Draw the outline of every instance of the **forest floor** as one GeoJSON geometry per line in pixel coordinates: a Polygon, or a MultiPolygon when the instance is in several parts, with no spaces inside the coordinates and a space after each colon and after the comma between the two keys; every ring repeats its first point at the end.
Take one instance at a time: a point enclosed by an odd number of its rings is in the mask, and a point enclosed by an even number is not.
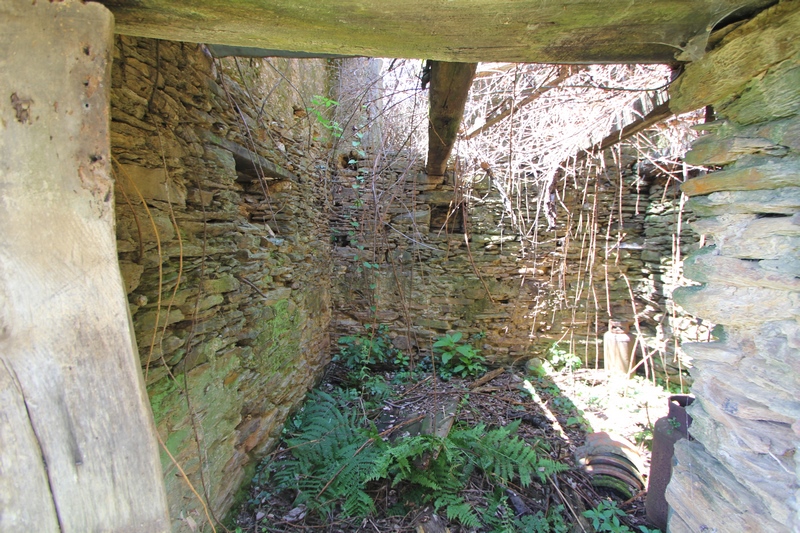
{"type": "MultiPolygon", "coordinates": [[[[464,525],[442,502],[435,488],[422,489],[428,497],[405,498],[406,482],[392,484],[388,478],[371,482],[366,490],[375,505],[367,516],[349,516],[339,506],[315,509],[314,498],[298,505],[297,491],[278,485],[274,474],[294,459],[292,445],[287,442],[301,423],[297,417],[287,424],[284,443],[259,466],[247,499],[235,516],[234,528],[238,532],[266,533],[287,531],[352,532],[399,532],[434,533],[530,531],[563,533],[603,531],[622,532],[659,531],[647,523],[644,507],[653,423],[666,414],[670,392],[643,377],[610,379],[604,370],[587,369],[541,372],[536,376],[502,367],[469,379],[453,377],[446,381],[418,373],[400,381],[392,371],[359,376],[363,383],[371,384],[354,393],[350,388],[344,408],[356,411],[385,439],[427,431],[418,421],[432,418],[434,429],[441,438],[452,428],[473,428],[483,423],[488,428],[501,428],[517,422],[516,435],[551,460],[566,465],[563,471],[553,472],[524,486],[518,478],[500,483],[490,476],[474,474],[462,486],[458,496],[481,518],[481,524],[464,525]],[[630,483],[615,490],[589,476],[578,458],[589,434],[607,431],[616,442],[628,442],[644,481],[643,488],[630,483]]],[[[340,363],[333,363],[317,389],[334,395],[353,386],[354,372],[340,363]]],[[[426,468],[415,461],[414,468],[426,468]]],[[[326,492],[327,484],[316,496],[326,492]]]]}

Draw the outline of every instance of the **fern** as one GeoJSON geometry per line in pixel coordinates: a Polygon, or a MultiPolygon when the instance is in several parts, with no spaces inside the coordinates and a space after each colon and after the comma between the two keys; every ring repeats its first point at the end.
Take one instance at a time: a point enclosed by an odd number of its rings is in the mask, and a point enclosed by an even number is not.
{"type": "MultiPolygon", "coordinates": [[[[469,528],[481,527],[481,519],[473,507],[461,495],[470,476],[477,470],[490,477],[497,486],[507,485],[518,478],[523,486],[531,485],[535,477],[543,482],[553,473],[565,470],[566,466],[546,458],[540,458],[536,447],[532,447],[515,434],[519,423],[489,430],[482,424],[472,427],[456,427],[444,438],[431,435],[423,435],[399,439],[390,444],[383,442],[374,426],[370,426],[358,410],[349,409],[343,401],[317,390],[294,421],[297,430],[285,440],[291,456],[275,474],[274,479],[281,487],[296,490],[296,504],[305,503],[309,509],[323,517],[332,515],[339,509],[344,516],[366,516],[373,512],[375,505],[366,488],[371,481],[388,480],[393,487],[403,484],[405,498],[433,505],[436,510],[444,509],[449,520],[457,521],[469,528]],[[420,468],[419,463],[424,460],[429,463],[426,468],[420,468]]],[[[510,512],[501,496],[495,496],[483,516],[483,521],[497,531],[510,531],[521,524],[510,512]]]]}
{"type": "Polygon", "coordinates": [[[382,441],[375,439],[375,430],[364,428],[364,422],[358,413],[344,414],[335,398],[321,391],[315,391],[295,421],[299,429],[295,436],[285,440],[290,449],[292,457],[284,462],[283,468],[275,474],[275,481],[283,487],[297,491],[296,504],[305,503],[308,508],[324,516],[333,514],[338,503],[346,516],[365,516],[374,509],[373,500],[365,491],[368,476],[374,464],[383,454],[382,441]]]}
{"type": "Polygon", "coordinates": [[[478,528],[481,524],[480,520],[470,504],[465,501],[463,497],[452,493],[443,493],[434,500],[434,507],[437,511],[444,506],[447,519],[453,521],[457,521],[466,526],[472,528],[478,528]]]}
{"type": "Polygon", "coordinates": [[[484,423],[468,429],[459,429],[452,431],[449,438],[456,443],[473,451],[477,466],[487,474],[493,476],[502,484],[507,484],[519,477],[521,484],[526,487],[530,485],[534,474],[543,482],[552,474],[566,470],[567,466],[545,458],[540,458],[536,449],[514,434],[518,429],[520,420],[506,426],[487,431],[484,423]]]}
{"type": "Polygon", "coordinates": [[[399,440],[380,458],[371,474],[370,479],[391,479],[392,487],[407,481],[410,490],[405,496],[412,500],[418,500],[422,503],[433,503],[435,511],[444,508],[448,519],[457,521],[468,527],[479,527],[480,520],[470,505],[459,494],[463,489],[470,472],[468,453],[449,439],[428,435],[422,435],[399,440]],[[414,463],[425,457],[437,455],[424,470],[414,463]]]}
{"type": "Polygon", "coordinates": [[[554,506],[550,508],[547,514],[540,510],[533,514],[516,517],[508,505],[507,498],[502,488],[497,488],[488,500],[486,509],[482,513],[482,521],[487,526],[486,530],[492,533],[568,533],[571,529],[565,522],[562,515],[564,509],[563,505],[554,506]]]}
{"type": "Polygon", "coordinates": [[[482,522],[489,528],[492,533],[515,533],[518,531],[512,512],[508,506],[507,502],[507,498],[502,488],[497,487],[487,501],[487,506],[482,513],[482,522]]]}

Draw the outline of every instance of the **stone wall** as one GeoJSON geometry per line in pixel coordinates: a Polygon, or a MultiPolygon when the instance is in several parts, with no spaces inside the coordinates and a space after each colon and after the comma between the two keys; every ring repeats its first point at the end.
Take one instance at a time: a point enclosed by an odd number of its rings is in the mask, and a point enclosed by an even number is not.
{"type": "Polygon", "coordinates": [[[731,32],[715,50],[687,68],[679,83],[671,88],[673,107],[681,111],[712,103],[719,119],[706,127],[708,134],[697,141],[687,159],[723,170],[688,181],[683,187],[698,218],[692,228],[705,237],[705,246],[686,260],[686,274],[704,285],[676,290],[675,301],[690,311],[724,326],[719,342],[683,345],[694,361],[692,392],[698,397],[689,411],[695,420],[689,430],[694,439],[676,444],[676,463],[667,496],[672,512],[668,526],[672,532],[722,531],[785,532],[800,530],[798,511],[799,464],[795,454],[800,434],[800,239],[800,40],[800,4],[784,1],[731,32]]]}
{"type": "MultiPolygon", "coordinates": [[[[709,341],[715,321],[726,326],[723,343],[692,345],[688,351],[697,362],[696,441],[679,449],[678,480],[704,470],[756,494],[779,523],[794,508],[751,477],[774,475],[783,491],[796,489],[790,436],[797,410],[790,393],[796,389],[797,295],[796,186],[791,180],[797,149],[796,95],[776,79],[797,74],[787,66],[748,88],[747,96],[729,104],[724,94],[691,102],[695,108],[711,101],[729,121],[708,126],[716,134],[696,144],[692,161],[733,169],[685,185],[694,215],[683,213],[678,180],[637,161],[633,153],[606,154],[604,167],[590,166],[558,185],[557,225],[548,229],[544,221],[524,240],[510,216],[501,174],[428,178],[418,153],[390,151],[381,140],[377,109],[368,107],[349,117],[344,139],[334,140],[324,122],[307,111],[313,96],[329,94],[323,61],[212,59],[202,46],[120,37],[113,66],[112,139],[115,160],[118,249],[145,376],[159,434],[173,530],[186,532],[207,521],[203,507],[183,478],[182,469],[216,518],[221,520],[257,460],[275,444],[283,421],[329,361],[329,337],[364,332],[363,324],[388,323],[395,345],[410,352],[430,352],[432,342],[445,332],[484,333],[483,354],[500,363],[518,362],[543,354],[555,342],[584,358],[588,366],[602,365],[601,339],[609,317],[627,319],[657,372],[677,373],[683,364],[676,348],[681,340],[709,341]],[[683,284],[680,259],[703,244],[708,245],[688,262],[687,271],[707,288],[684,289],[679,302],[701,320],[671,303],[670,292],[683,284]],[[776,95],[789,102],[758,111],[759,99],[776,95]],[[718,185],[719,176],[736,184],[739,176],[771,185],[718,185]],[[682,231],[697,215],[700,238],[682,231]],[[353,137],[350,129],[371,123],[367,137],[353,137]],[[720,387],[726,379],[741,389],[735,397],[720,387]],[[733,467],[756,457],[748,475],[733,467]],[[772,379],[779,389],[773,400],[765,400],[772,379]]],[[[705,525],[683,496],[679,482],[671,487],[676,509],[675,528],[705,525]]],[[[698,83],[678,83],[677,96],[698,83]]],[[[709,495],[710,508],[730,512],[709,495]]],[[[375,69],[363,64],[356,67],[372,77],[375,69]]],[[[736,487],[722,501],[738,499],[736,487]]]]}
{"type": "Polygon", "coordinates": [[[288,413],[304,396],[329,359],[330,281],[330,250],[322,182],[325,148],[318,139],[327,132],[305,115],[313,95],[328,92],[326,66],[321,60],[213,60],[203,46],[123,37],[117,39],[113,68],[111,137],[116,181],[117,244],[144,375],[162,445],[161,453],[173,531],[195,531],[209,520],[192,488],[203,497],[213,519],[222,519],[257,461],[275,444],[288,413]]]}
{"type": "MultiPolygon", "coordinates": [[[[682,224],[679,181],[638,162],[632,153],[624,152],[619,166],[610,152],[605,167],[590,166],[560,185],[556,227],[548,229],[543,216],[533,237],[522,239],[506,208],[510,200],[501,192],[502,178],[490,172],[456,183],[452,173],[445,179],[426,176],[422,159],[411,153],[382,152],[378,157],[361,158],[353,151],[340,153],[334,179],[334,205],[331,223],[337,277],[334,286],[334,335],[363,333],[363,323],[389,324],[396,345],[403,350],[429,352],[432,341],[447,332],[486,333],[481,346],[488,359],[503,363],[524,363],[527,358],[543,355],[554,342],[584,358],[587,366],[603,365],[601,340],[610,316],[626,319],[642,341],[637,351],[650,357],[659,372],[679,373],[674,339],[690,335],[693,340],[708,336],[708,328],[670,305],[669,296],[673,287],[682,284],[678,248],[685,254],[696,246],[696,237],[675,238],[682,224]]],[[[536,197],[529,198],[535,210],[536,197]]]]}

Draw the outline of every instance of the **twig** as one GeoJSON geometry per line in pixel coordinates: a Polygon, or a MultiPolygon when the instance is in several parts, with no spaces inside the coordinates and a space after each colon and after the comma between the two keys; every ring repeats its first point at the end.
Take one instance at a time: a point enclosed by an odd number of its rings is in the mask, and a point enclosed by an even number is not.
{"type": "Polygon", "coordinates": [[[473,390],[491,381],[505,372],[505,369],[501,367],[491,371],[485,374],[470,385],[469,389],[473,390]]]}
{"type": "Polygon", "coordinates": [[[573,508],[556,483],[551,479],[555,476],[551,476],[548,480],[553,488],[557,491],[562,502],[570,512],[574,518],[576,522],[584,533],[587,533],[583,525],[581,520],[573,508]]]}
{"type": "Polygon", "coordinates": [[[237,274],[234,274],[235,277],[241,281],[248,285],[254,290],[261,296],[266,299],[270,298],[265,294],[252,282],[246,278],[237,274]]]}

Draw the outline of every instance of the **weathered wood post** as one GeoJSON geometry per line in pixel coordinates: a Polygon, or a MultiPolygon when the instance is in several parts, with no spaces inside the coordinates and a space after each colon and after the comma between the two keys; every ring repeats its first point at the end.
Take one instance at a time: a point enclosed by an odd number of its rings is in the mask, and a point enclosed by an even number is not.
{"type": "Polygon", "coordinates": [[[0,259],[0,527],[1,531],[72,532],[99,531],[168,531],[169,525],[154,426],[140,371],[116,255],[109,136],[109,95],[113,16],[102,5],[71,0],[63,2],[4,0],[0,5],[0,259]]]}
{"type": "Polygon", "coordinates": [[[477,67],[477,63],[463,63],[431,61],[431,70],[429,102],[429,144],[426,171],[429,176],[441,176],[445,173],[448,159],[453,148],[462,119],[469,92],[477,67]]]}

